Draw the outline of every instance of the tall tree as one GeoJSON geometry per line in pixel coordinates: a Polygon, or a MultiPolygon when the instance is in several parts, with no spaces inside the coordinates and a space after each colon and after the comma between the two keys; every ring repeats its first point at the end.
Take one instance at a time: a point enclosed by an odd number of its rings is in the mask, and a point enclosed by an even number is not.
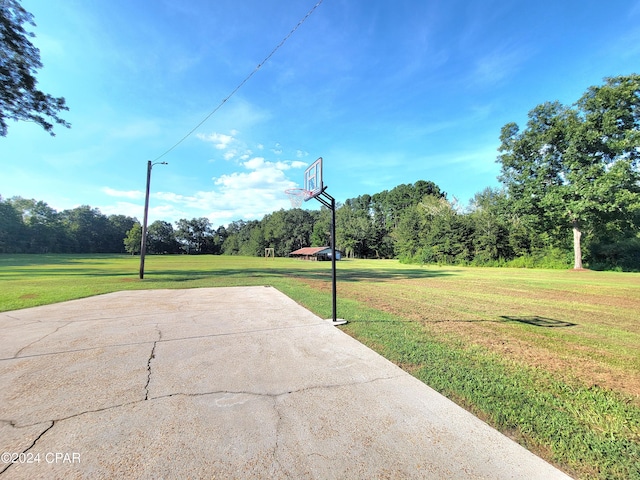
{"type": "Polygon", "coordinates": [[[336,212],[336,242],[339,248],[344,251],[345,255],[349,257],[364,258],[368,256],[368,243],[373,236],[373,227],[369,213],[368,204],[367,200],[371,197],[367,195],[359,198],[354,201],[347,200],[336,212]],[[364,203],[361,203],[364,197],[364,203]]]}
{"type": "Polygon", "coordinates": [[[63,211],[60,214],[64,226],[68,233],[70,243],[66,248],[71,253],[109,253],[108,242],[109,223],[108,217],[101,213],[99,209],[91,207],[87,205],[83,205],[72,209],[63,211]]]}
{"type": "Polygon", "coordinates": [[[316,247],[329,246],[331,241],[331,212],[329,208],[323,206],[319,212],[314,223],[311,238],[310,237],[311,246],[316,247]]]}
{"type": "Polygon", "coordinates": [[[385,222],[389,230],[396,227],[405,209],[421,202],[425,196],[445,197],[445,193],[441,191],[437,185],[430,181],[419,180],[412,184],[401,184],[388,191],[384,191],[374,195],[371,198],[373,211],[384,211],[386,218],[385,222]]]}
{"type": "Polygon", "coordinates": [[[126,252],[131,253],[132,255],[140,253],[141,248],[142,230],[142,225],[137,221],[127,233],[124,239],[123,243],[125,247],[126,252]]]}
{"type": "Polygon", "coordinates": [[[289,252],[285,246],[283,240],[286,235],[286,212],[283,208],[278,211],[276,211],[263,217],[262,224],[263,238],[267,247],[274,248],[275,256],[282,257],[288,255],[289,252]]]}
{"type": "Polygon", "coordinates": [[[21,214],[25,227],[20,242],[25,253],[46,253],[58,251],[64,238],[64,233],[57,212],[44,202],[33,199],[27,199],[20,197],[14,197],[10,200],[16,210],[21,214]]]}
{"type": "Polygon", "coordinates": [[[34,122],[41,126],[53,136],[53,122],[68,128],[70,124],[58,116],[59,111],[68,110],[65,99],[61,97],[56,98],[39,90],[37,86],[36,73],[42,66],[39,50],[30,41],[35,35],[24,28],[25,23],[34,26],[33,15],[26,11],[17,0],[1,0],[0,5],[0,136],[6,136],[8,127],[7,123],[8,119],[34,122]]]}
{"type": "Polygon", "coordinates": [[[394,247],[396,256],[403,262],[413,262],[416,256],[421,247],[421,238],[424,238],[424,229],[425,231],[423,210],[417,205],[413,205],[406,208],[398,220],[398,224],[391,234],[394,240],[394,247]]]}
{"type": "Polygon", "coordinates": [[[210,221],[205,217],[189,219],[181,219],[176,222],[177,229],[175,232],[175,236],[178,242],[182,243],[182,248],[189,254],[195,254],[206,253],[206,247],[208,243],[212,243],[212,234],[210,221]]]}
{"type": "Polygon", "coordinates": [[[507,203],[506,194],[501,191],[487,188],[475,195],[472,204],[472,209],[468,216],[473,227],[473,243],[475,260],[481,263],[495,261],[501,259],[510,259],[513,255],[509,243],[509,218],[507,214],[507,203]]]}
{"type": "Polygon", "coordinates": [[[607,78],[603,86],[589,88],[574,107],[566,107],[557,102],[541,104],[530,112],[526,129],[522,133],[514,122],[506,125],[502,128],[499,161],[502,166],[500,179],[507,187],[517,209],[524,214],[535,215],[540,219],[540,226],[550,233],[559,227],[573,230],[574,268],[582,268],[582,237],[585,232],[592,233],[614,219],[621,221],[633,217],[640,206],[640,175],[638,171],[638,161],[640,153],[640,75],[607,78]]]}
{"type": "Polygon", "coordinates": [[[179,245],[177,241],[173,227],[169,222],[159,220],[155,220],[149,227],[147,233],[148,237],[147,240],[148,252],[157,254],[176,253],[179,251],[179,245]]]}
{"type": "Polygon", "coordinates": [[[216,254],[222,254],[222,247],[227,237],[227,232],[225,226],[219,226],[216,230],[213,236],[211,248],[211,253],[216,254]]]}
{"type": "Polygon", "coordinates": [[[264,251],[266,245],[264,237],[263,229],[259,221],[252,221],[247,224],[249,237],[243,241],[239,251],[240,255],[251,256],[260,256],[264,255],[264,251]]]}
{"type": "Polygon", "coordinates": [[[247,223],[243,220],[238,220],[230,223],[227,227],[225,232],[226,236],[222,245],[222,250],[224,254],[229,255],[237,255],[239,252],[241,246],[240,235],[247,223]]]}
{"type": "Polygon", "coordinates": [[[4,200],[0,197],[0,253],[22,253],[20,246],[21,241],[25,227],[21,214],[10,201],[4,200]]]}
{"type": "Polygon", "coordinates": [[[108,215],[108,225],[104,240],[104,250],[110,253],[125,253],[126,251],[123,240],[134,224],[138,223],[136,218],[119,214],[108,215]]]}
{"type": "Polygon", "coordinates": [[[313,212],[297,208],[286,210],[285,223],[285,231],[282,240],[284,244],[286,253],[311,245],[311,238],[313,231],[313,226],[314,222],[317,217],[317,212],[313,212]]]}

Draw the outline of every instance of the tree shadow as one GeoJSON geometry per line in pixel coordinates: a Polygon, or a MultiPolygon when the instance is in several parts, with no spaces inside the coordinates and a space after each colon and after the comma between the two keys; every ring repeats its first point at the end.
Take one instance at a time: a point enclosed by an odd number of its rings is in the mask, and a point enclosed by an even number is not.
{"type": "MultiPolygon", "coordinates": [[[[157,275],[164,278],[159,278],[158,281],[166,281],[168,277],[195,278],[214,277],[235,277],[244,278],[253,277],[257,278],[268,277],[297,278],[311,280],[322,280],[331,281],[331,268],[310,269],[292,267],[285,268],[281,267],[237,268],[227,268],[204,270],[156,269],[146,269],[146,275],[151,277],[157,275]]],[[[454,275],[456,273],[445,271],[433,271],[417,269],[408,269],[398,270],[381,268],[383,269],[368,270],[346,269],[337,271],[336,279],[337,283],[344,282],[378,281],[437,277],[454,275]]]]}
{"type": "Polygon", "coordinates": [[[503,319],[512,322],[518,322],[540,327],[550,328],[569,327],[575,326],[578,324],[544,317],[536,316],[517,317],[515,316],[499,316],[503,319]]]}
{"type": "Polygon", "coordinates": [[[415,269],[397,269],[380,268],[376,269],[369,269],[365,270],[351,269],[338,270],[337,275],[337,280],[349,282],[370,281],[399,280],[420,279],[455,275],[454,272],[443,270],[434,270],[414,268],[415,269]]]}
{"type": "Polygon", "coordinates": [[[500,320],[492,319],[425,319],[405,319],[401,318],[391,319],[363,318],[358,319],[349,319],[349,323],[380,323],[395,324],[393,323],[402,324],[413,324],[425,326],[443,323],[464,323],[468,324],[491,323],[496,323],[500,320]]]}

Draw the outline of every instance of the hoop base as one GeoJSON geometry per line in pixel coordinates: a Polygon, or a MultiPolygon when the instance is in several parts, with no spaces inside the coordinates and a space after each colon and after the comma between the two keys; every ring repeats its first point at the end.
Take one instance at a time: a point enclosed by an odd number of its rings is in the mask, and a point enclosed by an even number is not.
{"type": "Polygon", "coordinates": [[[329,322],[334,326],[338,326],[343,325],[348,323],[348,321],[347,320],[338,318],[334,321],[333,319],[327,319],[325,320],[329,322]]]}

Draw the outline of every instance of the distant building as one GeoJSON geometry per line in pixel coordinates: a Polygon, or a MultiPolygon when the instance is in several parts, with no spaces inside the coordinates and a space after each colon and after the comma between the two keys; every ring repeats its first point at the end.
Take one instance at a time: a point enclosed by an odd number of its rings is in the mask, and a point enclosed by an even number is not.
{"type": "MultiPolygon", "coordinates": [[[[324,246],[326,247],[305,247],[298,250],[294,251],[289,254],[290,257],[297,258],[304,260],[321,261],[331,261],[331,247],[324,246]]],[[[342,255],[340,251],[336,250],[336,260],[340,260],[342,255]]]]}

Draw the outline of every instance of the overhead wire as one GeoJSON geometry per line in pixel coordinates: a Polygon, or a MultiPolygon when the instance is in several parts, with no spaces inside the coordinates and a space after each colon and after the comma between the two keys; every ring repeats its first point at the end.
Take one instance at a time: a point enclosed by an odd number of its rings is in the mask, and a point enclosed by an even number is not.
{"type": "Polygon", "coordinates": [[[284,38],[280,42],[254,69],[251,73],[250,73],[236,86],[234,90],[221,101],[208,115],[177,142],[162,154],[153,160],[154,162],[162,158],[176,148],[190,136],[212,116],[239,90],[243,87],[260,68],[274,55],[295,32],[313,13],[321,4],[324,0],[319,0],[284,38]]]}

